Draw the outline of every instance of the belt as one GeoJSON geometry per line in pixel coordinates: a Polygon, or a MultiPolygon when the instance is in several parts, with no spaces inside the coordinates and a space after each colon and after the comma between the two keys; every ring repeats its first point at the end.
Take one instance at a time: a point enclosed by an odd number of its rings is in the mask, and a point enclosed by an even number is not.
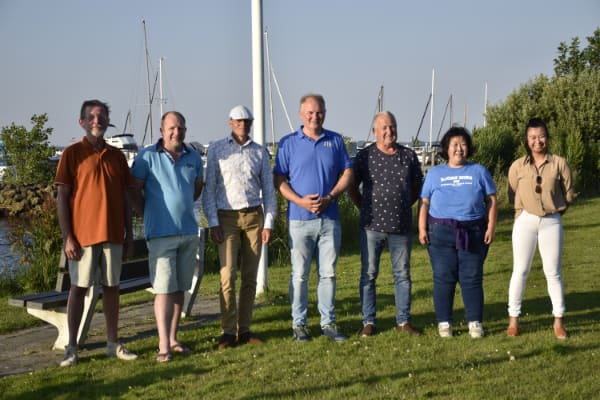
{"type": "Polygon", "coordinates": [[[260,211],[261,207],[260,205],[257,206],[250,207],[234,210],[224,210],[222,209],[218,211],[227,212],[248,213],[250,213],[260,211]]]}

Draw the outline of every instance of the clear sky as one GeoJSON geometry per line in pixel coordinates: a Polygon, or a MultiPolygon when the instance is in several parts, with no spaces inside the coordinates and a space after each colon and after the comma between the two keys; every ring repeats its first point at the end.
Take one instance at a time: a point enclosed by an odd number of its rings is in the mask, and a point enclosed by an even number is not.
{"type": "MultiPolygon", "coordinates": [[[[600,22],[600,0],[456,0],[452,1],[350,0],[263,0],[263,24],[268,30],[271,61],[295,130],[299,126],[298,99],[307,92],[323,93],[327,102],[326,127],[361,141],[367,139],[380,85],[385,85],[384,106],[397,115],[401,142],[415,137],[431,88],[432,68],[436,68],[433,134],[436,138],[448,98],[453,95],[453,122],[464,122],[465,107],[468,127],[483,125],[484,89],[488,83],[488,103],[497,104],[520,85],[542,73],[551,76],[559,42],[578,36],[584,46],[600,22]]],[[[251,34],[251,0],[191,0],[187,1],[123,0],[85,1],[77,0],[0,0],[0,127],[13,123],[29,127],[32,114],[48,113],[52,144],[64,145],[84,135],[78,124],[79,107],[84,99],[98,98],[111,104],[111,122],[117,126],[106,135],[122,133],[128,110],[134,114],[131,129],[141,143],[148,109],[142,18],[146,20],[148,45],[154,75],[158,69],[158,58],[164,57],[163,89],[166,100],[165,110],[179,109],[188,119],[188,141],[209,142],[228,135],[228,111],[237,104],[252,105],[251,34]]],[[[275,140],[290,131],[276,94],[274,94],[275,140]]],[[[158,139],[159,109],[155,99],[154,116],[154,140],[158,139]]],[[[418,138],[429,140],[429,114],[418,138]]],[[[270,120],[266,120],[266,140],[271,141],[270,120]]],[[[443,128],[450,122],[447,114],[443,128]]]]}

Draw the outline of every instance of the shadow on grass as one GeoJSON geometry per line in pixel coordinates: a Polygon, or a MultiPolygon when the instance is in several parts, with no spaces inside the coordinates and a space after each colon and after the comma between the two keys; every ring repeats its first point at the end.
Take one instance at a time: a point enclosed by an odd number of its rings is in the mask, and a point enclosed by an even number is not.
{"type": "Polygon", "coordinates": [[[160,374],[160,379],[167,384],[169,382],[187,375],[200,375],[211,371],[196,366],[190,363],[185,363],[176,366],[171,362],[168,367],[160,368],[160,372],[155,368],[145,368],[143,372],[129,371],[121,377],[108,380],[98,380],[90,377],[85,366],[88,361],[82,360],[75,373],[73,368],[60,379],[48,380],[43,384],[36,388],[34,397],[31,392],[25,392],[21,395],[9,397],[14,400],[29,400],[33,398],[48,399],[59,397],[77,399],[108,398],[121,398],[127,395],[132,390],[139,392],[140,388],[156,384],[158,374],[160,374]]]}

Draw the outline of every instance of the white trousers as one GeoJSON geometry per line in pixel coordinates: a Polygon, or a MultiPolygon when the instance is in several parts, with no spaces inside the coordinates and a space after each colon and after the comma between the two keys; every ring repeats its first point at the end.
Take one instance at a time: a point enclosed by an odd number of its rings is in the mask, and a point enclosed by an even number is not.
{"type": "Polygon", "coordinates": [[[530,271],[536,248],[538,246],[547,283],[547,288],[553,308],[552,312],[555,317],[563,317],[565,310],[564,292],[562,276],[561,258],[562,254],[563,234],[561,214],[554,214],[540,217],[524,212],[515,220],[512,233],[513,261],[513,271],[509,288],[508,314],[512,317],[520,317],[523,294],[525,290],[527,278],[530,271]]]}

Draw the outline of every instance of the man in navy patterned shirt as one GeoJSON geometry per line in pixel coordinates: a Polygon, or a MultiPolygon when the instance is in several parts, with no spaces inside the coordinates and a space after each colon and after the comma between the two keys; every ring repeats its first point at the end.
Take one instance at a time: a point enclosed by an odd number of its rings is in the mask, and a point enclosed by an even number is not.
{"type": "Polygon", "coordinates": [[[414,151],[397,143],[397,126],[395,117],[390,111],[377,113],[373,120],[373,132],[377,142],[358,152],[354,165],[354,181],[349,190],[352,201],[360,210],[361,277],[359,287],[363,320],[363,327],[360,336],[371,336],[376,332],[376,281],[379,270],[380,259],[386,240],[390,252],[395,289],[396,321],[396,331],[415,335],[421,334],[410,325],[411,288],[410,267],[412,207],[419,195],[423,177],[418,159],[414,151]]]}

